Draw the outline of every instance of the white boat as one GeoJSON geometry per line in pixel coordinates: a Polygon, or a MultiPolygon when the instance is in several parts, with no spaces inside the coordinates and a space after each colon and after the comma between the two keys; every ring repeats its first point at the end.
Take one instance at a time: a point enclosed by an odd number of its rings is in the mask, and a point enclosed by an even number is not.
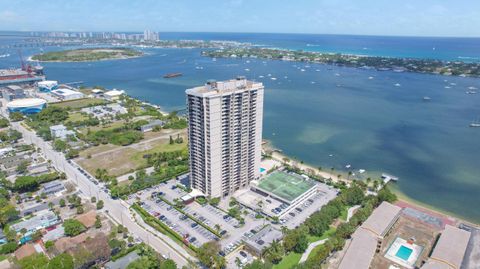
{"type": "Polygon", "coordinates": [[[311,81],[311,84],[315,84],[317,82],[311,81]]]}
{"type": "Polygon", "coordinates": [[[375,78],[371,76],[367,78],[369,79],[370,80],[371,80],[375,78]]]}
{"type": "Polygon", "coordinates": [[[1,56],[0,54],[0,58],[5,58],[10,56],[10,54],[2,54],[1,56]]]}
{"type": "Polygon", "coordinates": [[[475,128],[476,128],[480,127],[480,120],[475,120],[477,121],[473,121],[469,126],[475,128]]]}
{"type": "Polygon", "coordinates": [[[349,165],[348,163],[345,167],[346,169],[347,167],[347,169],[351,167],[350,163],[349,165]]]}
{"type": "Polygon", "coordinates": [[[468,91],[465,93],[470,94],[477,94],[477,91],[470,90],[472,91],[468,91]]]}
{"type": "Polygon", "coordinates": [[[399,87],[402,85],[400,83],[396,83],[395,85],[394,83],[394,86],[399,87]]]}
{"type": "Polygon", "coordinates": [[[260,75],[259,78],[264,78],[264,76],[262,75],[260,75]]]}
{"type": "Polygon", "coordinates": [[[477,88],[473,86],[469,86],[468,89],[471,90],[477,90],[477,88]]]}
{"type": "Polygon", "coordinates": [[[300,69],[301,72],[305,72],[305,69],[300,69]]]}
{"type": "Polygon", "coordinates": [[[423,101],[429,101],[432,99],[430,97],[426,96],[424,96],[423,99],[423,101]]]}
{"type": "Polygon", "coordinates": [[[245,69],[244,70],[248,72],[249,71],[251,70],[247,68],[245,69]]]}
{"type": "Polygon", "coordinates": [[[446,89],[450,89],[452,87],[448,86],[443,87],[446,89]]]}
{"type": "Polygon", "coordinates": [[[361,174],[365,173],[367,171],[364,169],[360,169],[357,171],[361,174]]]}
{"type": "Polygon", "coordinates": [[[340,74],[339,73],[335,73],[335,76],[340,76],[340,74]]]}
{"type": "Polygon", "coordinates": [[[317,72],[320,72],[320,70],[318,69],[314,70],[317,72]]]}
{"type": "Polygon", "coordinates": [[[277,80],[277,78],[273,77],[272,76],[271,80],[277,80]]]}

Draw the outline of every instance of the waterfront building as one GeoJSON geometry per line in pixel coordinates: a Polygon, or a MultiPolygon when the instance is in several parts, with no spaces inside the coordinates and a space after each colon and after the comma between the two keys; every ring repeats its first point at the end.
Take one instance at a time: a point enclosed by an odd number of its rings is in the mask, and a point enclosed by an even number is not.
{"type": "Polygon", "coordinates": [[[21,99],[16,99],[12,101],[7,104],[7,108],[10,113],[15,112],[20,112],[24,114],[34,114],[39,112],[44,108],[46,107],[46,102],[44,99],[36,98],[25,98],[21,99]]]}
{"type": "Polygon", "coordinates": [[[264,87],[262,83],[249,81],[242,77],[231,80],[218,82],[209,80],[205,85],[186,90],[187,100],[187,112],[189,120],[188,134],[189,138],[190,175],[191,188],[196,189],[211,197],[224,197],[239,189],[247,186],[251,180],[258,179],[260,175],[261,147],[262,133],[264,87]]]}
{"type": "Polygon", "coordinates": [[[3,87],[1,93],[2,91],[2,97],[7,101],[14,101],[12,100],[19,99],[27,97],[23,88],[17,85],[10,85],[3,87]]]}
{"type": "Polygon", "coordinates": [[[81,92],[66,88],[60,88],[51,91],[51,94],[64,101],[69,100],[80,99],[85,97],[86,96],[82,93],[81,92]]]}
{"type": "Polygon", "coordinates": [[[114,101],[119,100],[120,96],[124,94],[125,92],[122,90],[118,90],[114,89],[109,91],[108,91],[104,93],[104,98],[108,100],[109,101],[114,101]]]}
{"type": "Polygon", "coordinates": [[[37,83],[38,89],[38,91],[43,92],[49,92],[56,89],[58,86],[58,82],[56,81],[49,81],[45,80],[47,81],[41,81],[37,83]]]}

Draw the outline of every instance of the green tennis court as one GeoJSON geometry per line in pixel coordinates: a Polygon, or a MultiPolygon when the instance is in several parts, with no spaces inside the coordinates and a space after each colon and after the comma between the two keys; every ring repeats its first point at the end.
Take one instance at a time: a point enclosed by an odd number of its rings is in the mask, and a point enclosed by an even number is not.
{"type": "Polygon", "coordinates": [[[262,191],[273,194],[288,201],[292,201],[310,189],[316,184],[312,181],[307,181],[300,176],[293,175],[283,172],[279,171],[275,171],[266,176],[264,179],[260,180],[258,187],[262,191]]]}

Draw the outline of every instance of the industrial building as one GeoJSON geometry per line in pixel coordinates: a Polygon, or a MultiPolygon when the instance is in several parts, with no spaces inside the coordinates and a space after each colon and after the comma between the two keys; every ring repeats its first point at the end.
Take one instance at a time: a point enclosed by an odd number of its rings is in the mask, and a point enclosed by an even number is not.
{"type": "Polygon", "coordinates": [[[108,91],[103,94],[105,99],[109,100],[110,101],[115,101],[119,99],[121,95],[123,95],[125,92],[122,90],[118,90],[114,89],[109,91],[108,91]]]}
{"type": "Polygon", "coordinates": [[[66,88],[59,88],[51,91],[51,94],[60,99],[64,101],[67,100],[71,100],[84,98],[85,96],[83,93],[73,90],[66,88]]]}
{"type": "Polygon", "coordinates": [[[50,92],[58,87],[58,82],[56,81],[50,81],[44,80],[46,81],[41,81],[37,83],[38,89],[38,91],[43,92],[50,92]]]}
{"type": "Polygon", "coordinates": [[[264,88],[262,83],[249,81],[242,77],[231,80],[218,82],[209,80],[205,85],[186,90],[187,100],[187,112],[189,120],[188,134],[189,138],[190,180],[191,188],[196,189],[211,197],[224,197],[241,188],[247,187],[250,181],[259,178],[260,172],[264,88]]]}
{"type": "Polygon", "coordinates": [[[12,101],[16,99],[21,99],[26,97],[26,95],[23,88],[17,85],[8,85],[4,87],[1,90],[2,97],[7,101],[12,101]]]}
{"type": "Polygon", "coordinates": [[[25,98],[21,99],[16,99],[12,101],[7,104],[7,108],[10,113],[15,112],[20,112],[24,114],[34,114],[39,112],[46,107],[46,103],[47,103],[44,99],[36,98],[25,98]]]}
{"type": "Polygon", "coordinates": [[[151,121],[147,124],[143,125],[140,127],[142,132],[148,132],[153,131],[155,127],[160,127],[164,126],[165,122],[164,122],[160,120],[155,120],[151,121]]]}

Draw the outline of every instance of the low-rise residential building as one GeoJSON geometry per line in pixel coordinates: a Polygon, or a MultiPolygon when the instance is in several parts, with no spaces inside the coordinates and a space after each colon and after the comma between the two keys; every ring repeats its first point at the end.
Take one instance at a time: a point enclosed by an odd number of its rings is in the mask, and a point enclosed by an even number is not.
{"type": "Polygon", "coordinates": [[[100,119],[108,117],[113,117],[119,115],[125,114],[128,112],[126,108],[117,103],[111,103],[113,104],[102,105],[90,107],[82,108],[82,112],[86,113],[98,119],[100,119]]]}
{"type": "Polygon", "coordinates": [[[351,241],[347,248],[338,268],[341,269],[350,269],[354,268],[359,269],[369,269],[374,256],[378,249],[380,249],[383,243],[383,239],[400,216],[401,208],[395,205],[393,205],[387,202],[383,202],[379,207],[375,209],[369,218],[353,233],[351,241]]]}
{"type": "Polygon", "coordinates": [[[59,124],[61,125],[55,125],[50,127],[51,136],[54,138],[65,139],[70,135],[75,135],[75,132],[71,130],[67,130],[67,127],[63,125],[59,124]]]}
{"type": "Polygon", "coordinates": [[[44,247],[41,244],[37,243],[27,243],[22,246],[15,251],[14,254],[17,260],[21,260],[22,259],[38,253],[45,253],[44,247]]]}
{"type": "Polygon", "coordinates": [[[25,232],[20,240],[21,244],[27,242],[31,240],[30,235],[34,233],[39,230],[47,228],[55,225],[61,222],[59,218],[52,211],[48,210],[44,210],[39,212],[34,216],[30,218],[17,223],[11,225],[11,229],[15,230],[17,233],[21,233],[25,228],[25,232]]]}
{"type": "Polygon", "coordinates": [[[163,127],[165,123],[166,122],[156,119],[158,120],[153,120],[149,122],[149,123],[142,126],[141,127],[141,131],[145,133],[145,132],[149,132],[154,130],[155,127],[163,127]]]}
{"type": "Polygon", "coordinates": [[[441,235],[433,251],[428,260],[420,269],[454,269],[461,268],[462,263],[470,238],[470,232],[466,231],[450,225],[446,225],[444,230],[441,235]]]}

